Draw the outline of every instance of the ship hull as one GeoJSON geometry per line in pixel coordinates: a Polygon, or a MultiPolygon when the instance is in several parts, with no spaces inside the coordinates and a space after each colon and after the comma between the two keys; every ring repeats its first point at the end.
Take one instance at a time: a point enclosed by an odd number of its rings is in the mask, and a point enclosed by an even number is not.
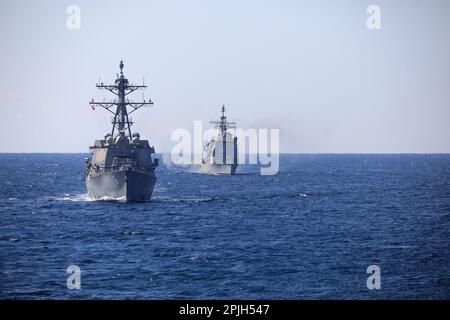
{"type": "Polygon", "coordinates": [[[156,180],[156,178],[153,172],[145,172],[129,170],[120,170],[117,171],[95,175],[89,175],[86,180],[87,189],[90,197],[97,200],[106,199],[117,200],[129,202],[144,202],[150,200],[156,180]]]}
{"type": "Polygon", "coordinates": [[[200,173],[212,174],[231,175],[235,175],[238,164],[202,164],[200,168],[200,173]]]}

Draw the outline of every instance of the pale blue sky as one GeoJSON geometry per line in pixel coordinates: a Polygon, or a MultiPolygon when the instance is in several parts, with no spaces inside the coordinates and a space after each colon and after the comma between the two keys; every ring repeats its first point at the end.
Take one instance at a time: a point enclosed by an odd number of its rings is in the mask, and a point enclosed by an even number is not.
{"type": "Polygon", "coordinates": [[[86,152],[89,145],[110,129],[109,114],[101,110],[92,111],[88,104],[91,98],[109,97],[94,87],[99,77],[105,82],[113,81],[121,58],[125,60],[125,73],[131,81],[140,82],[144,76],[149,87],[145,96],[154,99],[155,107],[135,113],[135,130],[154,144],[158,152],[168,152],[174,144],[170,140],[170,133],[177,128],[192,129],[194,120],[212,120],[218,117],[220,105],[226,103],[230,115],[243,128],[280,128],[281,152],[378,152],[450,152],[450,1],[400,0],[378,1],[349,0],[345,1],[234,1],[53,1],[0,1],[0,77],[2,118],[0,152],[86,152]],[[380,5],[382,15],[382,31],[369,31],[366,27],[366,7],[371,4],[380,5]],[[70,3],[81,7],[81,30],[66,29],[66,8],[70,3]]]}

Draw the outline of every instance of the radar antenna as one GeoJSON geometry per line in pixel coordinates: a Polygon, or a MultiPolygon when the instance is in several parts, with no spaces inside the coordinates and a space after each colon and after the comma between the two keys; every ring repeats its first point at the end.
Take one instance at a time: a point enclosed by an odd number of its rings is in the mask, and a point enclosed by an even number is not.
{"type": "Polygon", "coordinates": [[[95,86],[101,90],[105,89],[117,96],[118,100],[115,99],[110,102],[102,102],[94,101],[93,98],[89,104],[93,108],[98,106],[103,108],[114,115],[112,119],[112,127],[111,136],[114,137],[114,132],[116,128],[119,133],[127,131],[130,139],[132,138],[131,129],[133,123],[129,115],[142,107],[152,106],[154,104],[151,100],[138,102],[130,101],[124,97],[137,90],[143,90],[148,87],[144,85],[134,85],[129,83],[128,80],[123,73],[124,64],[121,59],[119,66],[120,70],[120,77],[118,74],[114,84],[110,85],[100,82],[95,86]],[[128,113],[127,106],[131,107],[133,109],[128,113]],[[115,106],[115,111],[110,109],[114,109],[115,106]]]}
{"type": "Polygon", "coordinates": [[[229,127],[230,128],[236,128],[236,123],[234,122],[228,122],[226,117],[225,114],[225,106],[223,103],[222,108],[222,116],[220,117],[220,121],[213,121],[209,123],[214,124],[216,129],[219,129],[221,134],[223,138],[226,138],[226,133],[229,127]]]}

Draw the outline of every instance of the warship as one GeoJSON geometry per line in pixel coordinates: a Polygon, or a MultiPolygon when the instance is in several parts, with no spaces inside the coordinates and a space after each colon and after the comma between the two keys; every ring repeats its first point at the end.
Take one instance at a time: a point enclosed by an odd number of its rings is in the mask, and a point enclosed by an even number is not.
{"type": "Polygon", "coordinates": [[[228,122],[225,113],[225,105],[222,105],[222,116],[220,117],[220,121],[209,122],[215,125],[215,128],[219,130],[217,137],[212,139],[204,146],[205,156],[202,160],[202,163],[200,167],[200,172],[203,173],[218,174],[235,175],[238,163],[237,137],[233,137],[231,133],[227,131],[230,128],[236,128],[236,122],[228,122]]]}
{"type": "Polygon", "coordinates": [[[112,124],[111,133],[107,133],[103,139],[95,141],[94,145],[89,147],[90,157],[86,159],[85,177],[88,194],[93,199],[105,199],[120,200],[128,202],[138,202],[150,200],[156,180],[155,169],[158,165],[158,160],[151,157],[155,152],[154,147],[150,146],[148,140],[141,140],[139,133],[131,133],[133,122],[129,115],[142,107],[153,106],[152,100],[137,102],[131,101],[126,97],[131,93],[137,90],[143,90],[147,87],[144,83],[140,86],[129,83],[123,72],[124,63],[120,60],[120,76],[118,73],[114,84],[109,85],[101,82],[95,86],[99,89],[105,89],[116,96],[112,102],[99,102],[92,100],[89,104],[94,111],[96,107],[101,107],[114,115],[111,120],[112,124]],[[130,106],[130,113],[126,108],[130,106]]]}

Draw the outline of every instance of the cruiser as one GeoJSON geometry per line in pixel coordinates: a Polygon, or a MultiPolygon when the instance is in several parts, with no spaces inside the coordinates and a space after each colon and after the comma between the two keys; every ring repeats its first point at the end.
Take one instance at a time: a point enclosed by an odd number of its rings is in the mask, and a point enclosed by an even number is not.
{"type": "Polygon", "coordinates": [[[211,140],[204,146],[205,156],[202,160],[202,164],[200,168],[200,173],[235,175],[238,163],[237,137],[233,137],[231,133],[227,131],[230,128],[236,128],[236,122],[228,122],[225,113],[225,106],[222,104],[222,116],[220,117],[220,121],[211,122],[219,132],[216,138],[211,140]]]}

